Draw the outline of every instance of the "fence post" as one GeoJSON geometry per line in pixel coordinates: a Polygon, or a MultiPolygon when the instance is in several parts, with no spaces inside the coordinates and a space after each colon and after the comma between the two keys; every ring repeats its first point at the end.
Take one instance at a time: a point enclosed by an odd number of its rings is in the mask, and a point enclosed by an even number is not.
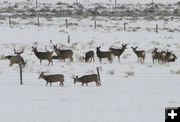
{"type": "Polygon", "coordinates": [[[117,6],[117,0],[115,0],[115,9],[117,6]]]}
{"type": "Polygon", "coordinates": [[[36,9],[38,6],[38,0],[36,0],[36,9]]]}
{"type": "Polygon", "coordinates": [[[39,15],[37,15],[37,22],[38,28],[40,26],[40,22],[39,15]]]}
{"type": "Polygon", "coordinates": [[[11,18],[9,15],[9,25],[11,26],[12,23],[11,18]]]}
{"type": "Polygon", "coordinates": [[[94,27],[96,30],[97,25],[96,27],[96,19],[94,19],[94,27]]]}
{"type": "Polygon", "coordinates": [[[70,35],[68,35],[68,43],[70,43],[70,35]]]}
{"type": "Polygon", "coordinates": [[[65,20],[66,24],[66,28],[68,28],[68,20],[67,19],[65,20]]]}
{"type": "Polygon", "coordinates": [[[22,64],[19,64],[20,72],[20,85],[23,85],[22,76],[22,64]]]}
{"type": "Polygon", "coordinates": [[[126,31],[126,24],[128,24],[124,22],[124,31],[126,31]]]}
{"type": "Polygon", "coordinates": [[[101,87],[101,80],[99,71],[99,67],[97,67],[97,74],[99,77],[99,84],[101,87]]]}
{"type": "Polygon", "coordinates": [[[158,24],[156,24],[156,30],[155,30],[157,34],[158,32],[158,24]]]}

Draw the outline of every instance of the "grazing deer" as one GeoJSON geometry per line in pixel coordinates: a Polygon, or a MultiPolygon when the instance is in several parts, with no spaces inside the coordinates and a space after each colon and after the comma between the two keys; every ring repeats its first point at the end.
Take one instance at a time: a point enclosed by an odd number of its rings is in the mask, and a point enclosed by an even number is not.
{"type": "Polygon", "coordinates": [[[169,59],[168,62],[175,62],[175,61],[177,58],[178,57],[174,54],[172,54],[169,59]]]}
{"type": "Polygon", "coordinates": [[[122,43],[122,48],[121,49],[109,48],[109,49],[114,56],[117,56],[119,63],[120,61],[120,57],[125,50],[126,48],[127,50],[127,44],[123,45],[122,43]]]}
{"type": "Polygon", "coordinates": [[[143,63],[145,60],[145,51],[143,50],[137,50],[138,47],[130,47],[132,48],[134,53],[137,55],[138,61],[138,62],[142,61],[143,63]]]}
{"type": "Polygon", "coordinates": [[[40,61],[40,65],[42,62],[42,60],[48,60],[49,64],[48,65],[51,63],[53,66],[52,57],[53,52],[38,52],[37,49],[38,48],[32,47],[32,50],[36,56],[40,61]]]}
{"type": "Polygon", "coordinates": [[[64,85],[63,81],[64,83],[64,75],[60,74],[48,75],[44,75],[44,72],[43,72],[39,75],[39,79],[41,79],[41,78],[45,80],[46,82],[46,86],[47,86],[49,82],[51,87],[52,85],[52,83],[56,82],[60,82],[60,84],[59,85],[63,87],[64,85]]]}
{"type": "Polygon", "coordinates": [[[108,58],[109,62],[112,63],[112,61],[111,52],[107,51],[106,52],[104,51],[100,51],[100,48],[102,47],[97,47],[96,50],[97,57],[99,58],[99,62],[101,62],[102,58],[108,58]]]}
{"type": "Polygon", "coordinates": [[[17,52],[15,48],[14,49],[14,54],[19,55],[19,56],[24,52],[24,48],[21,50],[23,51],[17,52]]]}
{"type": "Polygon", "coordinates": [[[93,80],[96,84],[96,86],[101,86],[101,83],[99,70],[97,70],[97,74],[95,74],[85,75],[79,78],[77,75],[74,79],[74,84],[77,82],[81,82],[82,83],[81,85],[82,87],[85,83],[87,87],[89,82],[93,82],[93,80]]]}
{"type": "Polygon", "coordinates": [[[94,56],[94,51],[89,51],[87,52],[86,53],[84,58],[85,60],[85,62],[91,62],[93,59],[93,63],[95,61],[94,56]]]}
{"type": "Polygon", "coordinates": [[[5,59],[11,60],[10,61],[9,67],[12,67],[13,64],[17,64],[21,65],[21,63],[24,67],[25,65],[25,63],[23,57],[19,56],[20,55],[14,56],[12,56],[8,55],[10,56],[5,56],[5,59]]]}
{"type": "Polygon", "coordinates": [[[57,45],[53,45],[54,49],[54,50],[59,57],[59,59],[64,61],[65,63],[65,59],[68,58],[69,58],[69,59],[72,63],[73,59],[73,51],[71,50],[62,50],[57,48],[57,45]]]}

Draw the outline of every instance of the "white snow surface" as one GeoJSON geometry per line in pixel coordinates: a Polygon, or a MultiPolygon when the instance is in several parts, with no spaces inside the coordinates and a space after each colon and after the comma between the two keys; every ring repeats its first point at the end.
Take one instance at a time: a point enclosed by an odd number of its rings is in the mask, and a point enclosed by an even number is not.
{"type": "MultiPolygon", "coordinates": [[[[149,21],[141,20],[135,21],[123,19],[124,20],[114,20],[107,18],[99,18],[97,22],[99,25],[95,31],[91,18],[82,19],[72,18],[67,18],[73,23],[78,23],[78,26],[73,25],[66,29],[64,23],[65,18],[51,18],[51,21],[41,18],[41,27],[34,25],[36,19],[24,20],[16,18],[15,22],[21,22],[21,24],[16,24],[10,27],[8,24],[8,19],[0,20],[0,49],[0,101],[0,121],[3,122],[121,122],[164,122],[165,118],[165,107],[180,106],[180,99],[179,95],[180,91],[180,41],[179,43],[180,36],[178,31],[168,31],[180,28],[179,17],[165,23],[163,21],[149,21]],[[49,51],[53,50],[49,40],[51,40],[60,47],[64,49],[72,49],[74,53],[74,62],[54,60],[53,66],[48,66],[47,61],[43,61],[42,65],[39,64],[39,61],[32,51],[32,46],[37,46],[39,51],[45,51],[45,45],[49,51]],[[96,55],[94,63],[84,63],[79,60],[88,50],[92,50],[96,51],[96,46],[101,46],[104,51],[109,49],[112,46],[119,48],[125,43],[129,43],[127,49],[122,55],[120,64],[115,57],[112,64],[104,59],[100,64],[96,55]],[[9,66],[9,61],[1,59],[4,56],[13,54],[14,46],[18,51],[25,47],[25,51],[22,55],[27,63],[23,70],[23,81],[24,85],[19,85],[19,70],[18,65],[9,66]],[[155,46],[162,50],[171,50],[176,54],[178,58],[176,62],[162,65],[156,63],[152,63],[151,53],[155,46]],[[89,86],[84,86],[82,88],[80,83],[73,84],[73,76],[80,76],[93,73],[96,73],[96,67],[100,67],[100,71],[102,86],[97,88],[95,83],[89,83],[89,86]],[[45,80],[38,79],[40,71],[44,71],[48,74],[55,74],[60,73],[65,75],[65,86],[61,87],[55,83],[51,87],[45,85],[45,80]],[[146,51],[146,59],[144,64],[137,63],[137,57],[132,51],[131,46],[136,46],[146,51]],[[158,35],[154,31],[154,27],[157,22],[160,28],[158,35]],[[124,21],[128,22],[127,31],[123,31],[123,25],[124,21]],[[71,41],[69,45],[67,42],[67,36],[71,35],[71,41]],[[131,31],[135,27],[141,27],[137,31],[131,31]],[[134,73],[131,77],[128,73],[134,73]]],[[[13,1],[18,2],[21,0],[13,1]]]]}

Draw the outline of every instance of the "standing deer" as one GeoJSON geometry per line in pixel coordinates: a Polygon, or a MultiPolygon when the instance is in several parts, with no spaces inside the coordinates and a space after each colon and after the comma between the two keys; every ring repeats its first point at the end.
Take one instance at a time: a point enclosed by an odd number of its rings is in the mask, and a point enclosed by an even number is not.
{"type": "Polygon", "coordinates": [[[60,84],[59,85],[63,87],[64,85],[64,75],[60,74],[48,75],[44,75],[44,72],[43,72],[39,75],[39,79],[41,79],[41,78],[45,80],[46,80],[46,86],[47,86],[49,82],[51,87],[52,85],[52,83],[56,82],[60,82],[60,84]]]}
{"type": "Polygon", "coordinates": [[[72,63],[73,59],[73,51],[71,50],[62,50],[57,48],[57,45],[53,45],[54,49],[54,50],[59,57],[59,59],[64,61],[65,63],[65,59],[68,58],[69,58],[69,59],[72,63]]]}
{"type": "Polygon", "coordinates": [[[104,51],[100,51],[100,48],[102,47],[97,47],[96,50],[97,57],[99,58],[99,62],[101,62],[102,58],[107,58],[108,59],[111,64],[112,62],[111,52],[107,51],[106,52],[104,51]]]}
{"type": "Polygon", "coordinates": [[[23,57],[19,56],[20,55],[14,56],[12,56],[8,55],[10,56],[5,56],[5,59],[11,60],[10,61],[9,67],[12,67],[13,64],[17,64],[21,65],[21,63],[24,67],[25,65],[25,63],[23,57]]]}
{"type": "Polygon", "coordinates": [[[32,50],[36,56],[40,61],[40,65],[42,62],[42,60],[48,60],[49,64],[48,65],[51,63],[53,66],[52,57],[53,52],[38,52],[37,49],[38,48],[32,47],[32,50]]]}
{"type": "Polygon", "coordinates": [[[123,45],[122,43],[122,48],[121,49],[109,48],[109,49],[114,56],[117,56],[119,63],[120,61],[120,57],[125,50],[126,48],[127,50],[127,44],[123,45]]]}
{"type": "Polygon", "coordinates": [[[91,62],[93,59],[93,63],[95,61],[94,56],[94,51],[91,50],[91,51],[86,52],[85,56],[84,60],[85,58],[85,62],[91,62]]]}
{"type": "Polygon", "coordinates": [[[138,61],[138,62],[142,61],[144,64],[145,58],[145,51],[143,50],[137,50],[138,47],[137,46],[135,47],[130,47],[134,50],[132,51],[137,55],[138,61]]]}
{"type": "Polygon", "coordinates": [[[98,71],[97,70],[97,74],[83,75],[85,76],[80,77],[76,76],[74,79],[74,84],[77,82],[81,82],[82,83],[81,85],[82,87],[85,83],[87,87],[89,82],[93,82],[93,80],[96,84],[96,86],[101,86],[101,84],[100,75],[98,71]]]}
{"type": "Polygon", "coordinates": [[[153,64],[154,63],[156,62],[154,61],[158,61],[159,63],[160,60],[161,52],[158,52],[158,48],[155,48],[152,53],[153,64]]]}

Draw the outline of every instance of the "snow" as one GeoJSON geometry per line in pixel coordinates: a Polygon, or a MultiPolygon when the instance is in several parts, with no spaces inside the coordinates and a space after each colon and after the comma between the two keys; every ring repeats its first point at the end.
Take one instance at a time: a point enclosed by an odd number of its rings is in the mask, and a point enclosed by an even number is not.
{"type": "MultiPolygon", "coordinates": [[[[114,0],[77,0],[79,2],[84,4],[87,3],[114,3],[114,0]]],[[[150,3],[153,1],[151,0],[117,0],[117,3],[150,3]]],[[[77,1],[75,0],[38,0],[39,3],[55,3],[60,2],[73,3],[77,1]]],[[[180,1],[178,0],[153,0],[155,4],[156,3],[175,3],[180,1]]],[[[35,0],[5,0],[3,1],[14,2],[25,2],[30,1],[35,3],[37,1],[35,0]]]]}
{"type": "MultiPolygon", "coordinates": [[[[72,18],[62,17],[60,18],[53,18],[49,21],[44,18],[40,18],[41,25],[37,28],[36,22],[36,18],[28,18],[26,19],[18,18],[11,20],[18,23],[9,27],[8,23],[8,19],[1,19],[0,38],[0,88],[0,121],[13,122],[11,121],[24,122],[101,122],[118,122],[120,121],[127,122],[131,121],[136,122],[164,122],[164,115],[165,107],[172,106],[180,106],[180,100],[179,96],[180,88],[179,76],[180,59],[179,61],[180,53],[179,33],[178,30],[180,25],[178,17],[171,20],[164,22],[164,20],[152,21],[144,20],[140,18],[137,20],[131,20],[127,18],[123,18],[122,20],[103,17],[97,17],[97,30],[94,29],[94,23],[91,17],[87,18],[72,18]],[[55,59],[53,66],[48,66],[48,61],[43,61],[42,65],[39,64],[39,61],[32,51],[32,46],[37,46],[39,51],[45,51],[45,45],[49,51],[53,51],[51,41],[55,44],[64,49],[72,49],[74,53],[74,62],[61,62],[55,59]],[[79,60],[88,50],[92,50],[96,51],[96,46],[101,46],[104,51],[108,50],[112,46],[119,48],[126,43],[128,43],[127,50],[122,54],[120,64],[115,57],[112,64],[104,59],[101,64],[95,55],[95,63],[84,63],[79,60]],[[19,85],[19,69],[18,65],[13,65],[13,67],[9,67],[9,61],[2,58],[4,56],[13,54],[14,46],[18,51],[25,47],[25,51],[22,55],[27,64],[23,70],[23,79],[24,85],[19,85]],[[162,50],[171,50],[176,54],[178,58],[176,62],[162,65],[152,63],[151,53],[155,46],[162,50]],[[73,77],[77,75],[80,76],[93,73],[96,73],[96,67],[100,67],[100,71],[102,86],[96,88],[95,83],[91,83],[87,86],[81,87],[80,83],[73,84],[73,77]],[[38,79],[40,71],[44,71],[48,74],[54,74],[59,73],[65,75],[65,86],[61,87],[55,82],[52,87],[45,85],[45,80],[38,79]],[[137,57],[132,51],[131,46],[136,46],[146,51],[146,59],[144,64],[137,63],[137,57]],[[67,29],[65,26],[65,19],[72,23],[76,23],[79,25],[72,25],[67,29]],[[158,34],[153,31],[157,22],[160,28],[158,34]],[[128,22],[127,31],[123,31],[123,23],[128,22]],[[68,35],[72,36],[70,44],[66,43],[68,35]],[[138,27],[141,29],[132,30],[138,27]],[[133,73],[133,75],[128,75],[128,73],[133,73]]],[[[15,1],[13,2],[18,2],[21,0],[15,1]]]]}

